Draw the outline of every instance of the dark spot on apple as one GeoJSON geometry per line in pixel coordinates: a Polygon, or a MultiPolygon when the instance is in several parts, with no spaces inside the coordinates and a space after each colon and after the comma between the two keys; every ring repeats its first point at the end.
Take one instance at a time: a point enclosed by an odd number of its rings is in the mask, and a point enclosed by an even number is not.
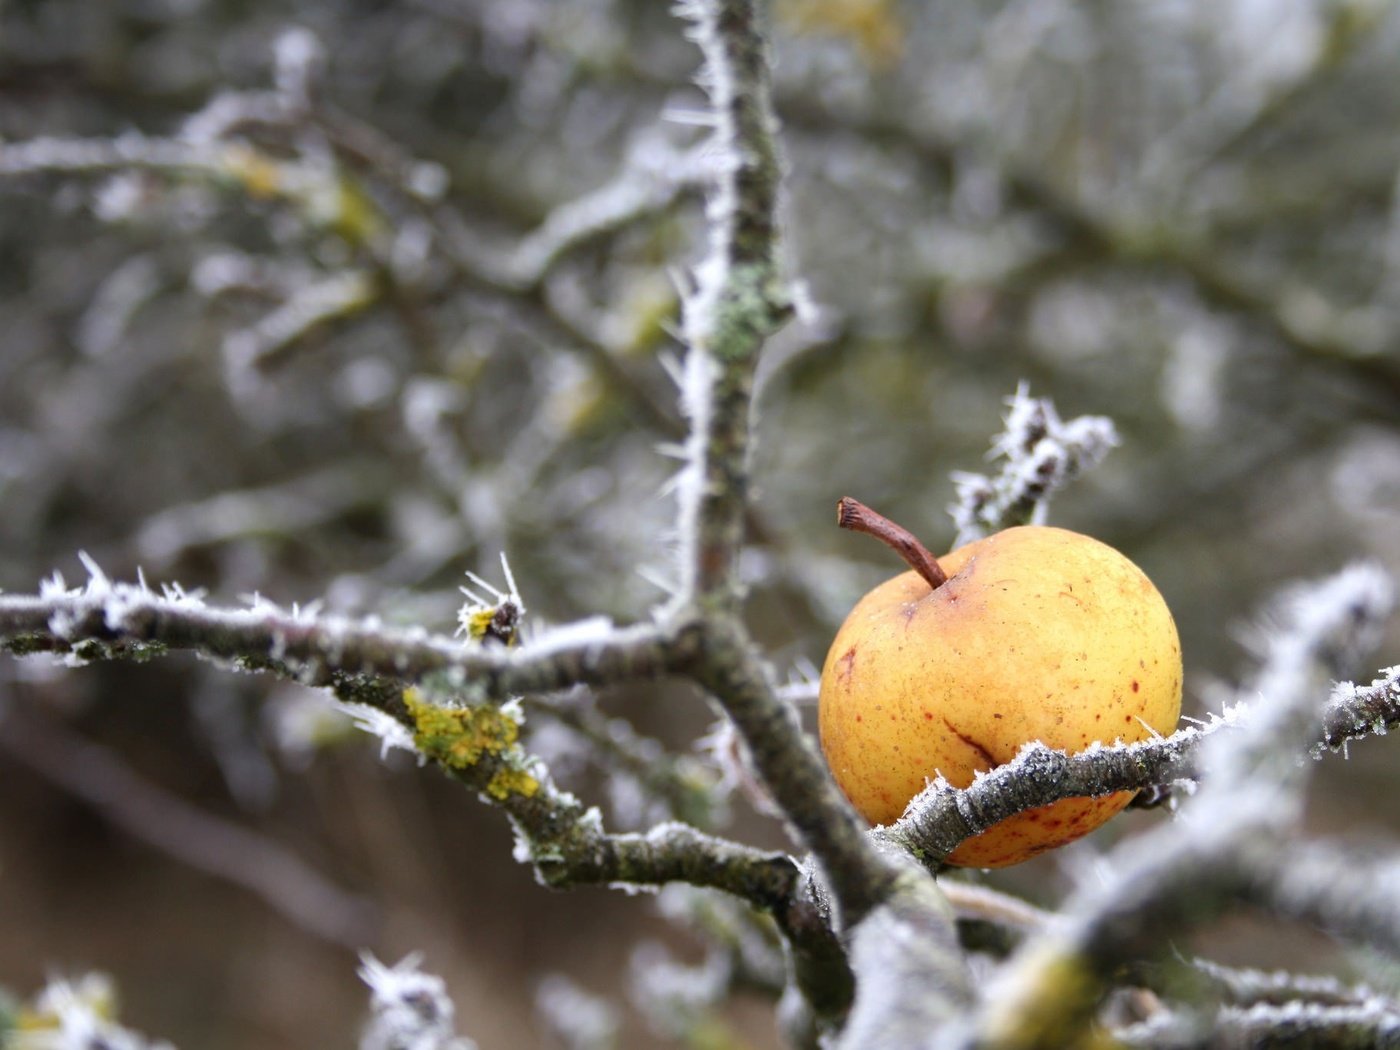
{"type": "Polygon", "coordinates": [[[993,719],[1002,719],[1003,715],[1000,713],[993,713],[993,719]]]}
{"type": "Polygon", "coordinates": [[[1132,680],[1131,685],[1132,691],[1135,693],[1140,690],[1140,684],[1138,680],[1132,680]]]}
{"type": "Polygon", "coordinates": [[[994,768],[997,764],[995,759],[985,746],[957,729],[945,716],[943,722],[946,728],[963,743],[978,753],[979,757],[987,763],[989,768],[994,768]]]}
{"type": "Polygon", "coordinates": [[[933,713],[925,711],[923,716],[926,721],[931,721],[933,718],[933,713]]]}
{"type": "Polygon", "coordinates": [[[854,663],[856,659],[857,651],[856,647],[852,645],[839,659],[837,665],[837,675],[838,679],[844,682],[848,681],[852,674],[854,663]]]}

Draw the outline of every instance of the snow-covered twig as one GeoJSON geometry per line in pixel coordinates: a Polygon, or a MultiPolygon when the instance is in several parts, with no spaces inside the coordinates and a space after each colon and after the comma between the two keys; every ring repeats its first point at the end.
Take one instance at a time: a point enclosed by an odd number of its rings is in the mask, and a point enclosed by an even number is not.
{"type": "Polygon", "coordinates": [[[683,593],[724,594],[732,604],[737,595],[736,569],[748,497],[749,418],[752,381],[760,349],[787,316],[791,302],[779,268],[778,197],[781,170],[772,105],[766,41],[759,23],[759,5],[751,0],[689,0],[678,9],[693,21],[692,36],[705,56],[700,82],[708,92],[714,120],[713,148],[719,175],[708,198],[710,250],[695,272],[695,285],[683,299],[683,333],[687,349],[681,401],[691,426],[687,467],[680,487],[683,593]]]}
{"type": "Polygon", "coordinates": [[[1319,715],[1316,704],[1332,682],[1352,670],[1363,654],[1376,644],[1396,602],[1395,582],[1377,565],[1361,562],[1321,581],[1293,586],[1282,593],[1250,641],[1259,661],[1259,671],[1244,684],[1240,699],[1258,698],[1241,734],[1216,734],[1202,759],[1209,774],[1203,793],[1204,801],[1192,811],[1214,822],[1231,812],[1278,827],[1297,815],[1308,769],[1296,756],[1317,738],[1319,715]],[[1268,811],[1249,813],[1249,799],[1268,811]]]}
{"type": "MultiPolygon", "coordinates": [[[[845,970],[830,927],[812,919],[813,904],[798,892],[800,880],[792,858],[728,843],[681,824],[663,824],[642,835],[607,835],[596,812],[554,787],[547,770],[516,747],[508,712],[483,705],[444,709],[433,718],[446,724],[430,730],[410,709],[438,710],[424,700],[411,701],[402,684],[430,680],[439,688],[478,701],[503,701],[520,694],[694,672],[698,637],[694,624],[645,624],[623,629],[601,621],[584,629],[558,629],[519,647],[469,645],[420,630],[392,630],[372,621],[354,622],[308,609],[283,610],[259,598],[247,609],[218,608],[174,585],[157,592],[144,584],[115,583],[87,558],[88,584],[71,589],[57,576],[31,596],[0,595],[0,648],[17,654],[52,653],[78,661],[148,656],[166,649],[186,649],[245,670],[265,671],[332,690],[402,747],[409,732],[416,750],[438,760],[446,770],[504,808],[519,831],[519,859],[532,863],[541,879],[556,886],[591,883],[654,886],[677,880],[724,889],[773,914],[799,958],[817,957],[813,971],[845,970]]],[[[726,676],[716,688],[753,719],[761,704],[774,703],[764,683],[740,676],[720,653],[713,665],[726,676]]],[[[795,723],[782,729],[801,742],[795,723]]],[[[775,706],[779,718],[790,717],[786,707],[775,706]]]]}
{"type": "Polygon", "coordinates": [[[995,531],[1016,525],[1044,523],[1050,497],[1072,479],[1099,464],[1118,440],[1112,421],[1105,417],[1082,416],[1063,423],[1050,400],[1031,397],[1024,383],[1009,400],[1004,429],[993,441],[992,456],[1005,461],[996,476],[959,472],[954,474],[957,500],[949,509],[958,531],[954,546],[959,546],[995,531]]]}
{"type": "Polygon", "coordinates": [[[133,132],[112,138],[82,139],[42,137],[22,142],[0,144],[0,177],[15,177],[40,174],[80,175],[89,176],[136,170],[178,174],[195,174],[216,177],[239,169],[234,160],[247,160],[248,153],[228,146],[145,136],[133,132]]]}
{"type": "Polygon", "coordinates": [[[1261,1003],[1280,1005],[1298,1001],[1335,1006],[1359,1005],[1378,997],[1377,991],[1363,985],[1351,985],[1331,976],[1301,975],[1282,970],[1264,971],[1255,969],[1223,966],[1208,960],[1198,958],[1191,961],[1192,968],[1215,987],[1226,1002],[1239,1006],[1249,1006],[1261,1003]]]}
{"type": "Polygon", "coordinates": [[[1317,756],[1324,749],[1343,750],[1348,742],[1372,735],[1383,735],[1391,728],[1400,723],[1400,665],[1382,669],[1381,675],[1365,687],[1349,682],[1340,682],[1333,691],[1323,711],[1323,739],[1313,750],[1317,756]]]}
{"type": "Polygon", "coordinates": [[[1169,1013],[1113,1032],[1115,1045],[1156,1049],[1188,1046],[1206,1050],[1231,1050],[1242,1047],[1324,1047],[1330,1050],[1368,1050],[1396,1045],[1400,1038],[1400,1013],[1390,1001],[1378,999],[1361,1004],[1327,1005],[1306,1002],[1262,1003],[1246,1007],[1224,1006],[1210,1015],[1208,1027],[1193,1012],[1169,1013]]]}
{"type": "Polygon", "coordinates": [[[1126,744],[1092,747],[1073,756],[1035,741],[1024,746],[1013,760],[975,778],[972,784],[959,790],[939,777],[910,802],[903,816],[894,825],[876,830],[876,836],[895,843],[934,864],[965,840],[1018,813],[1067,798],[1099,796],[1195,778],[1199,746],[1206,737],[1237,723],[1240,709],[1231,709],[1202,727],[1186,727],[1167,737],[1126,744]]]}
{"type": "Polygon", "coordinates": [[[681,396],[690,427],[686,466],[678,486],[682,582],[674,604],[704,609],[706,659],[696,666],[697,680],[711,692],[738,730],[758,775],[805,845],[815,853],[849,922],[876,905],[893,884],[893,871],[872,848],[852,810],[838,792],[790,707],[779,700],[767,668],[753,653],[750,638],[731,618],[740,596],[737,569],[749,496],[748,471],[752,379],[760,348],[787,316],[791,301],[779,269],[778,192],[781,171],[770,94],[770,72],[760,7],[754,0],[690,0],[680,7],[705,58],[701,82],[709,94],[720,177],[709,199],[710,247],[684,303],[684,338],[688,347],[681,396]]]}
{"type": "Polygon", "coordinates": [[[114,583],[90,563],[91,578],[84,587],[70,589],[57,577],[32,596],[0,595],[0,648],[22,655],[41,651],[62,654],[81,661],[129,656],[162,648],[188,650],[250,670],[270,671],[315,686],[333,685],[339,675],[369,674],[409,683],[437,674],[484,699],[504,700],[525,693],[665,675],[688,657],[693,638],[649,624],[580,636],[566,644],[555,644],[547,634],[532,644],[514,648],[464,647],[459,640],[420,629],[404,630],[386,627],[374,620],[354,621],[301,609],[285,610],[259,599],[246,609],[220,608],[174,586],[160,594],[143,584],[114,583]]]}
{"type": "Polygon", "coordinates": [[[236,380],[256,371],[267,370],[284,361],[289,352],[313,333],[329,325],[360,313],[376,302],[382,289],[372,273],[360,270],[344,270],[294,289],[279,305],[252,324],[228,333],[222,346],[226,367],[236,380]]]}
{"type": "MultiPolygon", "coordinates": [[[[1263,701],[1230,703],[1199,725],[1184,727],[1171,735],[1127,744],[1096,746],[1075,754],[1053,750],[1037,742],[1028,743],[1013,760],[975,778],[972,784],[959,790],[941,779],[934,781],[912,801],[896,824],[875,831],[876,836],[896,843],[929,861],[936,861],[966,839],[1017,813],[1072,797],[1097,797],[1116,792],[1170,787],[1183,781],[1193,789],[1201,773],[1203,747],[1210,736],[1241,730],[1263,701]]],[[[1305,752],[1319,758],[1326,750],[1340,750],[1346,741],[1382,734],[1400,719],[1395,680],[1400,669],[1389,668],[1367,688],[1343,681],[1333,687],[1320,721],[1312,709],[1304,709],[1310,743],[1279,751],[1279,763],[1294,769],[1305,752]]]]}

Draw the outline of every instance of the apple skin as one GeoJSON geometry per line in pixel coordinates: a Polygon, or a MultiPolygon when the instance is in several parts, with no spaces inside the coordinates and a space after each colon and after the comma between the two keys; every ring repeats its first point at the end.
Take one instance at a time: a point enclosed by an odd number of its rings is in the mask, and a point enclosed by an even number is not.
{"type": "MultiPolygon", "coordinates": [[[[975,773],[1006,763],[1030,740],[1073,753],[1097,742],[1130,742],[1174,731],[1180,713],[1182,664],[1176,625],[1161,595],[1142,571],[1120,552],[1088,536],[1049,526],[1014,527],[961,547],[938,561],[950,579],[936,590],[911,570],[870,591],[851,611],[829,650],[820,680],[819,725],[822,748],[835,779],[857,810],[873,824],[891,824],[926,783],[940,774],[957,788],[971,784],[975,773]]],[[[962,843],[946,861],[967,868],[1013,865],[1086,834],[1123,808],[1134,793],[1122,792],[1096,799],[1072,798],[1017,815],[962,843]]]]}

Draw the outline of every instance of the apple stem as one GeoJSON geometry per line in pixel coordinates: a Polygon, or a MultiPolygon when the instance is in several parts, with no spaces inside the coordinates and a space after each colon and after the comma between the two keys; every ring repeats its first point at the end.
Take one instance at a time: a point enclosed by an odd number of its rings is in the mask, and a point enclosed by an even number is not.
{"type": "Polygon", "coordinates": [[[842,497],[837,504],[837,522],[839,527],[873,536],[883,542],[901,556],[903,560],[936,590],[949,579],[935,557],[912,533],[851,497],[842,497]]]}

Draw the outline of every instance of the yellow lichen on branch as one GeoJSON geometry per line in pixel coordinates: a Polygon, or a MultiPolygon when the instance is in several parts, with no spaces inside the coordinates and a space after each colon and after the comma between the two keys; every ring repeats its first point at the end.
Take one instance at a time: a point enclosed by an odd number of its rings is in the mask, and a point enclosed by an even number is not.
{"type": "Polygon", "coordinates": [[[442,706],[427,700],[419,690],[410,687],[402,694],[405,704],[415,723],[414,742],[420,752],[450,768],[463,769],[473,766],[485,755],[499,755],[513,746],[518,739],[519,727],[516,721],[495,705],[484,704],[455,707],[442,706]]]}
{"type": "Polygon", "coordinates": [[[491,703],[452,707],[436,704],[426,698],[420,690],[411,687],[403,692],[404,702],[414,722],[414,744],[421,753],[451,769],[466,770],[476,765],[484,757],[494,757],[502,762],[501,768],[495,770],[485,788],[487,795],[502,802],[513,794],[532,798],[540,788],[540,781],[525,768],[525,755],[517,746],[520,725],[508,712],[491,703]]]}
{"type": "Polygon", "coordinates": [[[523,769],[509,767],[498,770],[492,777],[486,788],[487,794],[501,802],[513,794],[531,798],[539,791],[540,783],[535,777],[523,769]]]}

